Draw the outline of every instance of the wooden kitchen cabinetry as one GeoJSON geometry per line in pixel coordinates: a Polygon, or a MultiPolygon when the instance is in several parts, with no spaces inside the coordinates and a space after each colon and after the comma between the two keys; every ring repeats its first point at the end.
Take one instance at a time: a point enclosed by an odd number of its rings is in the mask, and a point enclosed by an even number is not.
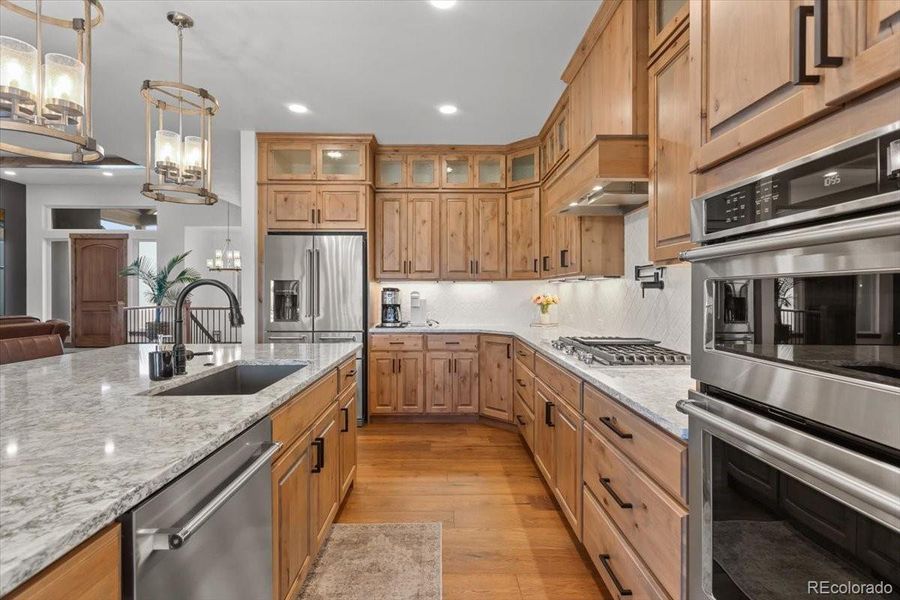
{"type": "Polygon", "coordinates": [[[269,181],[295,181],[312,180],[316,178],[315,146],[314,142],[300,141],[284,141],[280,142],[261,143],[260,154],[265,156],[265,179],[269,181]]]}
{"type": "Polygon", "coordinates": [[[505,194],[443,194],[441,202],[441,278],[447,280],[493,280],[504,279],[506,275],[506,217],[505,194]]]}
{"type": "Polygon", "coordinates": [[[310,520],[311,552],[315,555],[326,539],[332,522],[337,513],[340,502],[340,445],[338,416],[339,412],[336,401],[326,411],[312,429],[310,435],[311,458],[310,503],[310,520]]]}
{"type": "Polygon", "coordinates": [[[663,48],[676,32],[680,31],[688,20],[690,5],[688,0],[649,0],[649,29],[650,33],[649,46],[649,53],[652,63],[659,50],[663,48]]]}
{"type": "Polygon", "coordinates": [[[507,185],[509,188],[538,183],[541,175],[539,166],[539,160],[540,150],[538,145],[515,151],[507,155],[507,185]]]}
{"type": "Polygon", "coordinates": [[[552,490],[563,513],[578,538],[582,537],[581,523],[582,481],[582,432],[584,420],[579,412],[563,401],[557,401],[551,412],[553,445],[553,457],[555,461],[554,478],[552,485],[552,490]]]}
{"type": "Polygon", "coordinates": [[[380,193],[375,196],[375,274],[378,279],[439,279],[440,231],[439,196],[435,194],[410,192],[406,193],[380,193]]]}
{"type": "Polygon", "coordinates": [[[540,205],[540,188],[532,187],[508,193],[506,197],[507,225],[507,269],[506,274],[508,279],[536,279],[540,277],[540,226],[541,222],[540,205]]]}
{"type": "Polygon", "coordinates": [[[449,189],[456,188],[462,188],[466,189],[474,187],[473,159],[471,155],[463,154],[454,154],[441,156],[441,187],[449,189]]]}
{"type": "Polygon", "coordinates": [[[340,501],[343,501],[354,482],[357,468],[357,385],[354,378],[354,383],[342,392],[338,400],[340,429],[339,434],[340,458],[339,462],[340,476],[340,501]]]}
{"type": "Polygon", "coordinates": [[[409,188],[436,188],[440,187],[440,157],[436,154],[423,154],[419,155],[411,155],[407,156],[407,168],[409,188]]]}
{"type": "Polygon", "coordinates": [[[513,414],[513,388],[512,339],[506,336],[490,335],[482,335],[480,341],[480,351],[479,355],[480,369],[479,377],[480,383],[479,397],[480,403],[479,414],[506,422],[511,422],[513,414]]]}
{"type": "Polygon", "coordinates": [[[366,185],[338,185],[268,184],[265,196],[267,204],[267,229],[276,231],[319,230],[365,230],[367,221],[367,205],[368,195],[366,185]]]}
{"type": "Polygon", "coordinates": [[[426,355],[425,378],[426,412],[430,414],[469,414],[478,413],[479,381],[479,360],[477,352],[465,352],[429,351],[426,355]]]}
{"type": "Polygon", "coordinates": [[[506,159],[504,154],[476,154],[474,158],[474,165],[475,188],[502,189],[506,187],[506,159]]]}
{"type": "Polygon", "coordinates": [[[409,187],[407,160],[403,154],[395,154],[377,154],[375,160],[375,184],[377,189],[396,188],[404,188],[409,187]]]}
{"type": "Polygon", "coordinates": [[[374,415],[383,414],[420,414],[424,412],[425,406],[424,379],[425,373],[424,365],[425,361],[422,351],[404,351],[382,352],[370,352],[369,383],[369,412],[374,415]]]}
{"type": "Polygon", "coordinates": [[[690,172],[692,123],[684,116],[690,112],[690,61],[687,29],[683,27],[673,40],[649,67],[649,145],[650,157],[648,190],[649,194],[649,258],[655,263],[675,261],[679,253],[691,247],[690,206],[693,193],[693,177],[690,172]]]}
{"type": "Polygon", "coordinates": [[[294,597],[309,569],[314,554],[311,548],[312,538],[310,514],[310,497],[312,466],[310,436],[305,435],[292,443],[272,465],[273,562],[273,587],[275,600],[282,600],[294,597]]]}

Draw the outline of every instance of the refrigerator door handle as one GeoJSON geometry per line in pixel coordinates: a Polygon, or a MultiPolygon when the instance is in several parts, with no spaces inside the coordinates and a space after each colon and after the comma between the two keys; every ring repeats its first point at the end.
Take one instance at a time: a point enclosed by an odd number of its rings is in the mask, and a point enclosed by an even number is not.
{"type": "Polygon", "coordinates": [[[321,258],[320,250],[315,249],[316,264],[315,267],[315,304],[316,309],[315,317],[321,317],[320,294],[320,280],[321,258]]]}
{"type": "Polygon", "coordinates": [[[314,315],[312,314],[313,282],[312,274],[313,262],[313,249],[306,249],[307,256],[308,274],[309,272],[308,281],[307,309],[304,317],[310,318],[314,315]]]}

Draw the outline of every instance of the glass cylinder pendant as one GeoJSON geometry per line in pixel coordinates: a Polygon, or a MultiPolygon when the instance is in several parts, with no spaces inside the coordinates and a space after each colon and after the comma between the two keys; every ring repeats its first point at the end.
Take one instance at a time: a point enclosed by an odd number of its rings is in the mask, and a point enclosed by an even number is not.
{"type": "Polygon", "coordinates": [[[182,142],[178,133],[167,130],[157,130],[155,134],[155,171],[169,179],[177,179],[180,171],[182,142]]]}
{"type": "Polygon", "coordinates": [[[65,125],[84,114],[84,90],[85,66],[81,61],[66,55],[53,53],[49,53],[45,55],[44,70],[44,105],[49,114],[45,112],[45,116],[49,118],[62,118],[65,125]]]}
{"type": "Polygon", "coordinates": [[[0,102],[6,102],[33,105],[36,101],[39,61],[37,49],[33,46],[18,39],[7,36],[0,36],[0,102]]]}
{"type": "Polygon", "coordinates": [[[182,175],[185,180],[191,181],[195,181],[199,179],[203,176],[204,166],[204,142],[202,138],[195,136],[186,136],[184,139],[184,145],[182,159],[182,175]]]}

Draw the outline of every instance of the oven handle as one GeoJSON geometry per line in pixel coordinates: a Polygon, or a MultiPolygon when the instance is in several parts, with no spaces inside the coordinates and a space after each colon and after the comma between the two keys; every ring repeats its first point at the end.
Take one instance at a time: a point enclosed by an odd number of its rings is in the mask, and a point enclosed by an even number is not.
{"type": "Polygon", "coordinates": [[[183,526],[175,528],[141,529],[135,532],[137,537],[151,537],[152,550],[176,550],[184,546],[202,525],[249,481],[257,471],[268,465],[270,460],[279,450],[282,446],[282,442],[269,442],[260,445],[262,452],[250,465],[233,479],[205,505],[192,515],[190,519],[183,526]]]}
{"type": "Polygon", "coordinates": [[[896,499],[882,490],[843,472],[837,470],[817,460],[807,457],[764,436],[733,423],[706,410],[701,403],[688,400],[681,400],[676,403],[676,408],[681,412],[704,423],[709,426],[757,449],[799,470],[813,474],[824,482],[888,514],[896,514],[898,510],[896,499]]]}
{"type": "Polygon", "coordinates": [[[680,253],[680,259],[689,262],[699,262],[735,256],[773,251],[788,250],[801,247],[844,242],[890,236],[900,234],[900,215],[895,212],[870,216],[780,233],[775,233],[748,239],[700,247],[680,253]]]}

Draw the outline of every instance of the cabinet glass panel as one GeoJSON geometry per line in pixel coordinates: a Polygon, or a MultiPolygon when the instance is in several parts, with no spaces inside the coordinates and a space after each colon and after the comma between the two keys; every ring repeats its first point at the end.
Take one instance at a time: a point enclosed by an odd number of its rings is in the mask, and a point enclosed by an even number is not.
{"type": "Polygon", "coordinates": [[[360,152],[358,149],[336,148],[327,148],[321,150],[321,154],[320,158],[322,175],[336,175],[355,176],[360,174],[360,152]]]}
{"type": "Polygon", "coordinates": [[[402,184],[402,170],[403,158],[379,158],[378,163],[378,179],[379,185],[386,186],[398,186],[402,184]]]}
{"type": "Polygon", "coordinates": [[[565,116],[562,116],[559,120],[556,127],[557,155],[558,156],[562,155],[567,149],[567,141],[566,128],[567,120],[565,116]]]}
{"type": "Polygon", "coordinates": [[[436,182],[436,171],[435,167],[436,163],[434,159],[429,158],[425,159],[413,159],[410,164],[410,177],[413,185],[420,186],[433,186],[436,182]]]}
{"type": "Polygon", "coordinates": [[[528,154],[521,156],[512,158],[511,163],[511,178],[514,182],[519,181],[535,179],[535,154],[528,154]]]}
{"type": "Polygon", "coordinates": [[[273,149],[270,153],[271,164],[270,169],[272,175],[297,176],[311,176],[313,171],[313,163],[312,150],[308,148],[302,148],[298,149],[273,149]]]}
{"type": "Polygon", "coordinates": [[[657,34],[675,17],[678,12],[687,2],[687,0],[657,0],[657,34]]]}
{"type": "Polygon", "coordinates": [[[502,183],[502,175],[503,171],[500,159],[489,157],[478,159],[478,179],[479,185],[489,185],[494,184],[498,185],[502,183]]]}
{"type": "Polygon", "coordinates": [[[445,179],[448,184],[466,184],[470,181],[469,166],[469,161],[466,159],[446,159],[446,172],[445,179]]]}

